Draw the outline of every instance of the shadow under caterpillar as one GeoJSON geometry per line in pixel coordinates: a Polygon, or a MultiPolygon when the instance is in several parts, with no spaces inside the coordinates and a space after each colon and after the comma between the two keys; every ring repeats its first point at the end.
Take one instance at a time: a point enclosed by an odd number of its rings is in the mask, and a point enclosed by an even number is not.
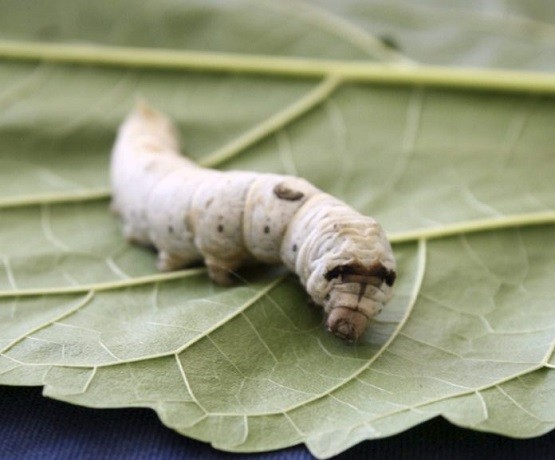
{"type": "Polygon", "coordinates": [[[120,127],[111,157],[112,210],[122,218],[124,236],[128,241],[153,246],[158,250],[157,268],[164,271],[175,270],[203,260],[213,281],[221,285],[229,285],[233,281],[231,273],[247,262],[282,263],[297,275],[314,303],[322,307],[326,315],[326,327],[336,336],[349,341],[357,340],[367,327],[368,320],[376,315],[390,298],[396,267],[390,244],[383,230],[373,218],[362,215],[346,204],[297,177],[241,171],[224,172],[201,167],[180,154],[176,131],[169,118],[140,101],[120,127]]]}

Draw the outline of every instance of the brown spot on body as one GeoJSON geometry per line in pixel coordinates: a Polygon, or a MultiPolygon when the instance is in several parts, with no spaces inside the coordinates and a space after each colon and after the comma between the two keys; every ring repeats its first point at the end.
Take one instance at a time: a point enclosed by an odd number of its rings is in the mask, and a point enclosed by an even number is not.
{"type": "Polygon", "coordinates": [[[205,209],[208,209],[210,207],[214,200],[214,198],[210,198],[205,204],[205,209]]]}
{"type": "Polygon", "coordinates": [[[296,244],[295,243],[292,247],[292,251],[295,252],[296,252],[298,248],[296,244]]]}
{"type": "Polygon", "coordinates": [[[218,232],[222,233],[224,229],[223,225],[219,224],[221,225],[218,225],[217,230],[218,232]]]}
{"type": "Polygon", "coordinates": [[[264,228],[264,233],[267,234],[270,232],[270,227],[266,225],[264,228]]]}
{"type": "Polygon", "coordinates": [[[329,281],[340,276],[345,282],[357,282],[363,284],[372,284],[378,286],[384,281],[388,286],[392,286],[396,277],[395,271],[388,269],[381,263],[376,263],[369,267],[367,267],[359,263],[354,262],[349,264],[341,265],[337,266],[330,270],[325,275],[325,279],[329,281]]]}
{"type": "Polygon", "coordinates": [[[281,182],[274,187],[273,192],[278,198],[289,201],[296,201],[301,199],[305,196],[302,192],[287,187],[285,183],[281,182]]]}
{"type": "Polygon", "coordinates": [[[172,234],[174,233],[174,229],[172,225],[169,225],[168,227],[168,231],[171,235],[172,234]]]}

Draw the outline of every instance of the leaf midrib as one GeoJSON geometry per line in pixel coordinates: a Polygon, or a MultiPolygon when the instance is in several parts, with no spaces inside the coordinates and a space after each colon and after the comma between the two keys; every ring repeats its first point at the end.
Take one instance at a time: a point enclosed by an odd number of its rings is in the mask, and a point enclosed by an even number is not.
{"type": "Polygon", "coordinates": [[[321,78],[334,75],[348,81],[370,82],[393,85],[418,85],[498,91],[531,92],[541,92],[547,94],[555,94],[555,77],[550,73],[469,68],[454,68],[438,66],[418,66],[395,63],[374,63],[362,61],[347,61],[293,57],[270,57],[262,55],[245,55],[241,54],[131,47],[53,43],[46,44],[37,42],[0,40],[0,59],[16,61],[46,62],[131,68],[168,69],[210,72],[225,72],[280,76],[295,78],[321,78]]]}

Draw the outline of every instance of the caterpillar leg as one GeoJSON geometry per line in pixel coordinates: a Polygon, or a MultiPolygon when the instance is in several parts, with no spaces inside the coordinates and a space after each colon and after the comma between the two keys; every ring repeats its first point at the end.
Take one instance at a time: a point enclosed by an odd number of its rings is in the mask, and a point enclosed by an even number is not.
{"type": "Polygon", "coordinates": [[[199,258],[186,257],[178,256],[178,255],[161,250],[158,254],[157,263],[156,265],[158,270],[166,272],[175,270],[186,267],[197,260],[199,258]]]}
{"type": "Polygon", "coordinates": [[[240,267],[241,263],[236,261],[232,262],[218,260],[211,257],[205,257],[205,263],[207,267],[209,276],[216,284],[223,286],[229,286],[234,284],[235,280],[232,273],[240,267]]]}
{"type": "Polygon", "coordinates": [[[132,224],[128,222],[124,222],[123,227],[123,235],[127,242],[147,246],[151,244],[151,241],[143,235],[140,234],[132,224]]]}
{"type": "Polygon", "coordinates": [[[115,199],[113,198],[110,203],[110,211],[113,215],[120,216],[121,213],[115,199]]]}

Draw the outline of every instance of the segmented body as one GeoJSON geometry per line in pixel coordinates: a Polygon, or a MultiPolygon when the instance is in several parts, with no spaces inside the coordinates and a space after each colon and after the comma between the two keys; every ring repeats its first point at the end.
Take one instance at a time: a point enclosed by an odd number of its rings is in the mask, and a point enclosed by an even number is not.
{"type": "Polygon", "coordinates": [[[158,251],[158,269],[173,270],[203,260],[208,268],[210,277],[219,284],[231,284],[232,275],[241,265],[253,260],[268,263],[282,263],[297,274],[314,302],[323,307],[327,315],[327,327],[335,334],[348,340],[356,340],[365,329],[368,319],[378,313],[390,297],[395,275],[395,264],[390,245],[382,229],[373,218],[362,215],[341,201],[321,191],[303,179],[296,177],[238,171],[223,172],[201,167],[181,155],[172,124],[166,117],[142,103],[130,115],[120,128],[112,154],[111,177],[113,197],[112,208],[122,217],[125,238],[136,243],[154,245],[158,251]]]}

